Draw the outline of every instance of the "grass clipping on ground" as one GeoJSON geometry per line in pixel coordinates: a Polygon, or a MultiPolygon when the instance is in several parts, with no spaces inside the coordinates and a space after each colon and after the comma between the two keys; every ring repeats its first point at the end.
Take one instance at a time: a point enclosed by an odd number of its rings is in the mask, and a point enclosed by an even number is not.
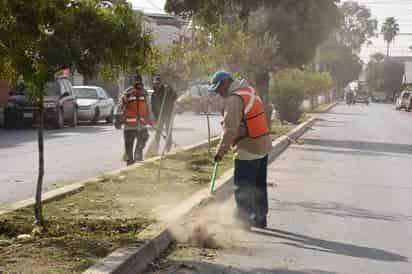
{"type": "MultiPolygon", "coordinates": [[[[0,271],[22,273],[30,270],[30,273],[78,273],[84,270],[119,247],[130,244],[139,244],[138,233],[152,223],[157,222],[157,217],[175,207],[181,202],[195,192],[209,185],[213,168],[213,160],[209,157],[207,147],[202,147],[189,151],[180,152],[164,159],[159,180],[158,173],[159,162],[148,163],[133,170],[114,176],[106,176],[97,181],[88,183],[83,191],[60,200],[49,203],[44,206],[44,214],[47,221],[48,230],[44,235],[17,239],[18,235],[31,234],[33,221],[33,212],[31,208],[17,211],[0,217],[0,271]]],[[[232,156],[228,155],[222,162],[219,169],[220,175],[232,167],[232,156]]]]}

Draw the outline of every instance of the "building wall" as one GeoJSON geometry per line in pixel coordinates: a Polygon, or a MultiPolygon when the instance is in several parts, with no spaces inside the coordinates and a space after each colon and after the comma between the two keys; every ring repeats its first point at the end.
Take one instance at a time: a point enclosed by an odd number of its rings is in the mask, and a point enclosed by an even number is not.
{"type": "Polygon", "coordinates": [[[412,84],[412,61],[408,61],[406,62],[405,63],[405,72],[403,82],[408,85],[412,84]]]}

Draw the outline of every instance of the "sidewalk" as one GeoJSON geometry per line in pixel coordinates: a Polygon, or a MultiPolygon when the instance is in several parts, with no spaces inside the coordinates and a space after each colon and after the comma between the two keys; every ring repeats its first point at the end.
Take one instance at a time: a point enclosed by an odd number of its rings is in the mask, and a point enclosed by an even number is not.
{"type": "Polygon", "coordinates": [[[195,228],[189,232],[199,238],[208,238],[203,235],[195,235],[199,231],[214,238],[220,249],[208,249],[201,247],[190,247],[191,242],[177,245],[172,251],[154,265],[146,274],[193,274],[197,273],[206,274],[218,273],[233,274],[365,274],[410,273],[412,253],[410,248],[412,207],[407,197],[411,195],[411,190],[405,188],[405,182],[391,180],[383,166],[389,162],[394,160],[392,174],[396,174],[412,159],[410,155],[389,153],[389,147],[384,145],[378,147],[376,140],[370,139],[371,147],[366,141],[358,145],[355,140],[364,140],[373,131],[378,138],[391,136],[383,132],[381,128],[369,124],[379,121],[380,110],[375,110],[376,114],[371,114],[366,108],[358,108],[359,114],[349,112],[343,107],[339,107],[335,115],[329,114],[303,137],[303,145],[293,145],[268,167],[268,181],[274,185],[268,188],[270,207],[267,230],[254,229],[250,232],[243,231],[235,226],[232,216],[235,206],[233,197],[224,203],[210,208],[206,212],[202,212],[191,222],[197,222],[206,232],[195,228]]]}

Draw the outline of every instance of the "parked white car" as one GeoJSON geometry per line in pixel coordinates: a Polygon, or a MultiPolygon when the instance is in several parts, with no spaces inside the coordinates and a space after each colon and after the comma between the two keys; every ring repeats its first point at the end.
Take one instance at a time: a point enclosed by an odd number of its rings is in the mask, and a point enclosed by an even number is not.
{"type": "Polygon", "coordinates": [[[408,111],[410,110],[410,108],[412,97],[412,91],[406,90],[404,90],[397,99],[396,102],[396,110],[399,110],[404,109],[408,111]]]}
{"type": "Polygon", "coordinates": [[[112,123],[114,118],[114,114],[115,104],[113,99],[109,97],[107,93],[103,88],[95,86],[74,86],[73,89],[76,97],[78,109],[78,119],[81,121],[91,121],[92,123],[96,123],[101,120],[106,120],[107,123],[112,123]]]}

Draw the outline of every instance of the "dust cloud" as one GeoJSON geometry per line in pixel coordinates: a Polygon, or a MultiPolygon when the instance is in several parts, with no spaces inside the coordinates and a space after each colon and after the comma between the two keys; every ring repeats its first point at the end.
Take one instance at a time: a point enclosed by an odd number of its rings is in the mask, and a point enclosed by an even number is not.
{"type": "Polygon", "coordinates": [[[197,210],[190,216],[186,218],[177,225],[171,231],[177,243],[198,248],[215,249],[219,249],[227,247],[232,243],[236,242],[236,239],[242,239],[245,232],[240,223],[235,218],[236,209],[232,200],[230,199],[222,203],[215,202],[197,210]]]}

